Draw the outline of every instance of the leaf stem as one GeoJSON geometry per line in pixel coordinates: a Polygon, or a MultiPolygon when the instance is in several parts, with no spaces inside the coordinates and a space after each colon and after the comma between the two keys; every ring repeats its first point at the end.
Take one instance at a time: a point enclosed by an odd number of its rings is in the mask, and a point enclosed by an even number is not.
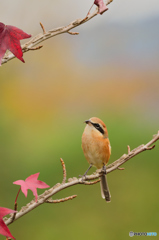
{"type": "MultiPolygon", "coordinates": [[[[17,199],[19,195],[21,188],[20,186],[20,190],[19,188],[15,201],[14,206],[18,205],[17,204],[17,199]]],[[[14,208],[14,210],[15,210],[15,209],[14,208]]]]}

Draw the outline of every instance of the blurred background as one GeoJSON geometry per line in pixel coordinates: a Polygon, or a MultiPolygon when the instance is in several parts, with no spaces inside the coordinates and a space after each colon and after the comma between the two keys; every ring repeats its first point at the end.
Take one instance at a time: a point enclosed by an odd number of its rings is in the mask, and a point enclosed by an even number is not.
{"type": "MultiPolygon", "coordinates": [[[[13,209],[16,195],[19,187],[12,184],[16,180],[25,179],[32,174],[40,172],[39,179],[52,186],[58,182],[62,182],[62,172],[60,157],[65,161],[68,178],[83,174],[88,167],[81,148],[81,136],[85,126],[83,121],[96,115],[106,123],[112,148],[111,163],[127,152],[127,144],[132,149],[143,143],[147,143],[159,129],[159,29],[159,0],[144,1],[115,0],[108,6],[110,10],[73,30],[80,32],[78,36],[63,34],[44,42],[41,50],[24,53],[25,65],[16,58],[1,66],[0,71],[0,157],[1,161],[0,176],[0,187],[1,191],[0,206],[13,209]]],[[[115,171],[108,175],[109,186],[112,197],[111,203],[107,204],[101,197],[99,184],[88,186],[75,186],[65,190],[56,195],[54,199],[61,198],[76,194],[78,195],[77,199],[59,204],[41,206],[9,226],[11,232],[16,239],[67,239],[72,240],[77,239],[129,239],[129,231],[144,232],[159,232],[158,222],[159,200],[158,185],[159,145],[157,141],[155,150],[143,152],[123,165],[124,171],[115,171]]],[[[0,1],[0,21],[6,24],[13,25],[34,36],[42,31],[38,22],[42,22],[47,30],[66,25],[76,19],[85,17],[93,1],[89,0],[74,1],[48,0],[43,1],[31,0],[0,1]]],[[[18,201],[18,209],[32,200],[33,195],[30,190],[26,199],[21,192],[18,201]]],[[[38,195],[44,190],[38,189],[38,195]]],[[[95,167],[89,172],[95,171],[95,167]]],[[[1,235],[0,239],[5,239],[1,235]]]]}

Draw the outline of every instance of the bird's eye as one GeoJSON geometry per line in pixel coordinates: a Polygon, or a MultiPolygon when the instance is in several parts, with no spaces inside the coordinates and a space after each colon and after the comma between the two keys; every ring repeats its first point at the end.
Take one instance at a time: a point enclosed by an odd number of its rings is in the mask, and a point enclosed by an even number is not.
{"type": "Polygon", "coordinates": [[[99,129],[100,127],[100,126],[98,123],[94,123],[95,128],[99,129]]]}
{"type": "Polygon", "coordinates": [[[93,123],[93,125],[97,130],[103,134],[104,134],[104,131],[102,127],[97,123],[93,123]]]}

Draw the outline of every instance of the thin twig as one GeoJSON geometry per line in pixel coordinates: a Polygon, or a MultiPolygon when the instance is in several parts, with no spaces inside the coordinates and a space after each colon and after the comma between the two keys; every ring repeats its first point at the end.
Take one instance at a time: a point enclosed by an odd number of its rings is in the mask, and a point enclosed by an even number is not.
{"type": "Polygon", "coordinates": [[[97,183],[101,181],[99,178],[98,180],[89,182],[87,181],[81,181],[80,184],[88,185],[92,185],[97,183]]]}
{"type": "Polygon", "coordinates": [[[62,183],[64,184],[66,181],[66,169],[65,164],[62,158],[60,158],[61,164],[62,164],[63,172],[63,179],[62,183]]]}
{"type": "MultiPolygon", "coordinates": [[[[47,190],[42,194],[39,196],[37,202],[34,200],[33,200],[25,206],[21,208],[21,210],[17,213],[14,221],[18,219],[31,211],[35,208],[46,202],[47,200],[58,192],[59,192],[66,188],[79,184],[85,184],[82,178],[72,178],[67,180],[69,181],[66,183],[61,184],[59,183],[57,184],[53,187],[48,190],[47,190]]],[[[123,164],[140,153],[144,151],[153,149],[155,147],[151,145],[155,143],[155,142],[159,140],[159,130],[157,134],[153,136],[152,140],[151,140],[146,144],[145,145],[143,144],[129,152],[129,154],[125,154],[111,164],[107,166],[107,173],[109,173],[117,169],[123,164]]],[[[97,173],[87,176],[85,176],[85,181],[88,180],[93,180],[99,178],[101,173],[97,173]]],[[[8,225],[12,223],[12,217],[11,217],[6,220],[5,218],[5,224],[8,225]]]]}
{"type": "Polygon", "coordinates": [[[147,147],[147,150],[150,150],[154,148],[156,146],[154,145],[150,147],[147,147]]]}
{"type": "Polygon", "coordinates": [[[74,32],[68,31],[69,34],[74,35],[78,35],[80,33],[78,32],[74,32]]]}
{"type": "Polygon", "coordinates": [[[127,149],[128,147],[128,155],[130,152],[130,146],[128,144],[127,149]]]}
{"type": "Polygon", "coordinates": [[[125,170],[125,168],[121,168],[119,167],[116,169],[121,170],[125,170]]]}
{"type": "Polygon", "coordinates": [[[43,24],[40,22],[40,25],[43,31],[43,34],[46,34],[46,31],[43,24]]]}
{"type": "Polygon", "coordinates": [[[38,50],[42,48],[44,46],[42,45],[39,46],[30,48],[27,49],[32,50],[38,50]]]}
{"type": "MultiPolygon", "coordinates": [[[[35,46],[48,39],[56,36],[60,34],[67,33],[67,32],[73,35],[77,35],[77,33],[73,34],[69,31],[72,29],[85,23],[94,17],[98,14],[98,10],[96,9],[95,11],[86,18],[82,19],[77,19],[72,22],[66,26],[56,28],[52,30],[46,31],[43,24],[41,22],[40,25],[43,31],[43,33],[41,33],[34,37],[30,40],[21,46],[22,48],[23,53],[24,53],[30,50],[34,49],[35,46]]],[[[1,64],[7,63],[7,62],[15,57],[11,52],[7,52],[4,56],[2,60],[1,64]]],[[[111,3],[113,1],[111,0],[107,0],[105,4],[107,5],[111,3]]]]}
{"type": "Polygon", "coordinates": [[[71,200],[77,197],[77,195],[73,195],[65,198],[53,200],[51,199],[49,199],[44,202],[48,203],[59,203],[64,202],[70,200],[71,200]]]}

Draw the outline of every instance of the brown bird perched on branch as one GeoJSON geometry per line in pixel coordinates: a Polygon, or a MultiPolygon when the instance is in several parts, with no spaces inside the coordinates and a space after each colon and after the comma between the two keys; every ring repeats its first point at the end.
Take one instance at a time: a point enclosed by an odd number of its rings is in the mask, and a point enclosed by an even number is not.
{"type": "Polygon", "coordinates": [[[89,118],[91,119],[85,121],[86,125],[82,137],[82,148],[86,159],[90,165],[89,167],[83,176],[84,177],[92,166],[94,166],[98,169],[102,169],[101,182],[101,192],[102,198],[103,198],[108,202],[110,202],[111,197],[108,186],[107,182],[106,173],[106,164],[108,163],[110,156],[111,152],[111,148],[108,136],[108,134],[106,126],[103,121],[96,117],[89,118]]]}

